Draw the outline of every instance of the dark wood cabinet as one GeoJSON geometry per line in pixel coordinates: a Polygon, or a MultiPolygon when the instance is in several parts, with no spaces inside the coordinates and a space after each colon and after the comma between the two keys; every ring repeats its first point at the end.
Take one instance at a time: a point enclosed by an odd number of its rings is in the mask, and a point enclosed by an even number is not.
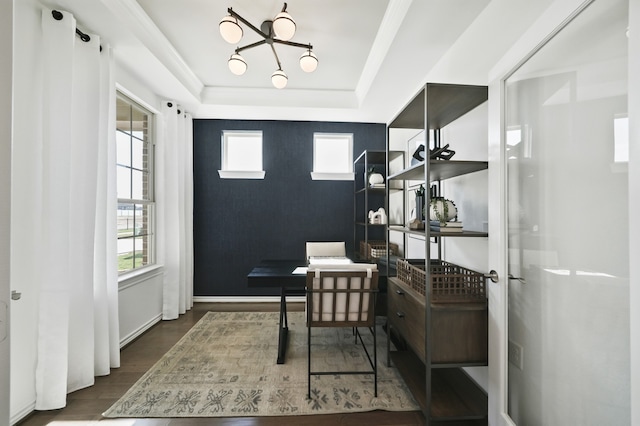
{"type": "Polygon", "coordinates": [[[477,303],[439,303],[431,305],[432,312],[429,327],[425,327],[425,302],[422,296],[394,277],[390,277],[388,285],[388,319],[392,327],[399,333],[421,361],[425,363],[425,341],[426,334],[430,334],[432,347],[431,356],[431,362],[434,366],[443,365],[460,364],[465,366],[474,365],[487,365],[488,359],[488,311],[487,304],[477,303]]]}
{"type": "Polygon", "coordinates": [[[425,335],[426,331],[425,322],[425,304],[423,299],[419,295],[399,281],[394,277],[390,277],[388,284],[388,317],[391,327],[393,327],[417,355],[420,360],[424,362],[425,358],[425,335]]]}

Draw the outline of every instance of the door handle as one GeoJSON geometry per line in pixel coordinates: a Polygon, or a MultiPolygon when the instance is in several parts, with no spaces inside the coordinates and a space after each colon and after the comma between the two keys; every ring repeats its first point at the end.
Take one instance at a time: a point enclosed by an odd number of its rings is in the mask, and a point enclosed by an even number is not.
{"type": "Polygon", "coordinates": [[[511,280],[516,280],[522,283],[522,284],[526,284],[526,280],[524,278],[520,277],[516,277],[511,274],[508,274],[508,279],[511,280]]]}

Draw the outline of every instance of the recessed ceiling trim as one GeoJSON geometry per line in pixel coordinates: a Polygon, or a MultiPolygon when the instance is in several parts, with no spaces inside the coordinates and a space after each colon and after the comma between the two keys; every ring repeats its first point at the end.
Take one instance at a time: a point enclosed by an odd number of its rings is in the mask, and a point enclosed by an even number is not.
{"type": "Polygon", "coordinates": [[[187,64],[174,47],[146,13],[142,7],[134,0],[100,0],[114,15],[118,20],[126,25],[128,30],[135,35],[138,39],[161,63],[165,65],[171,74],[177,78],[192,95],[198,99],[200,98],[204,85],[187,64]]]}
{"type": "Polygon", "coordinates": [[[394,40],[409,9],[413,0],[390,0],[373,43],[361,75],[355,90],[356,95],[359,103],[361,103],[369,91],[378,72],[381,67],[389,49],[394,40]]]}
{"type": "Polygon", "coordinates": [[[279,91],[269,88],[237,88],[215,87],[206,87],[202,92],[202,104],[229,105],[264,106],[306,108],[358,108],[358,102],[354,91],[328,90],[314,90],[294,89],[290,88],[286,91],[279,91]]]}

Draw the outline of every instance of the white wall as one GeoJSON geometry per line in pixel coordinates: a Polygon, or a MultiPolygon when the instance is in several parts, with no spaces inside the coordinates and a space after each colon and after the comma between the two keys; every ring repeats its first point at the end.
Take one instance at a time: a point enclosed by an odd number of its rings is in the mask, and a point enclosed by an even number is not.
{"type": "Polygon", "coordinates": [[[120,337],[121,347],[132,341],[153,325],[162,319],[162,311],[163,305],[162,301],[163,289],[163,269],[160,267],[152,269],[141,275],[129,279],[120,283],[118,296],[119,304],[119,315],[120,337]]]}
{"type": "MultiPolygon", "coordinates": [[[[390,129],[388,142],[390,151],[404,151],[404,164],[399,157],[396,162],[390,166],[390,173],[393,174],[407,167],[410,163],[410,158],[413,152],[407,152],[408,146],[408,141],[414,141],[420,138],[421,129],[390,129]]],[[[414,193],[410,191],[405,197],[406,204],[403,210],[403,193],[399,191],[390,191],[389,203],[388,222],[391,224],[406,224],[409,219],[411,211],[416,205],[413,199],[414,193]]],[[[415,243],[415,239],[410,239],[403,233],[390,231],[390,242],[398,244],[399,255],[408,258],[411,251],[410,247],[415,243]]]]}
{"type": "MultiPolygon", "coordinates": [[[[487,170],[461,176],[443,182],[443,195],[455,202],[458,212],[458,220],[463,221],[463,228],[468,230],[488,232],[488,172],[487,170]]],[[[454,160],[471,160],[486,161],[488,157],[488,146],[487,141],[488,127],[488,104],[484,103],[441,130],[442,144],[450,144],[450,148],[456,151],[454,160]]],[[[488,265],[488,238],[460,238],[441,238],[443,259],[466,268],[482,273],[486,273],[491,269],[488,265]]],[[[465,369],[475,381],[487,391],[488,387],[488,367],[474,367],[465,369]]],[[[438,248],[432,245],[432,253],[438,248]]]]}

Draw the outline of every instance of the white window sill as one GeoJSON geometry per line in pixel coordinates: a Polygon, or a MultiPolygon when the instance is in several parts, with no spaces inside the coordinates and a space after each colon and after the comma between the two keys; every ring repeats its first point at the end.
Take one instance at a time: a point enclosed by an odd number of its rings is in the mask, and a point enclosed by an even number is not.
{"type": "Polygon", "coordinates": [[[265,171],[236,171],[222,170],[218,170],[220,178],[225,179],[264,179],[265,175],[265,171]]]}
{"type": "Polygon", "coordinates": [[[130,272],[124,273],[118,276],[118,283],[120,288],[127,287],[138,283],[146,280],[152,277],[163,273],[163,266],[158,264],[154,264],[147,267],[136,269],[130,272]]]}
{"type": "Polygon", "coordinates": [[[315,172],[311,172],[311,176],[312,180],[332,180],[353,181],[355,177],[355,173],[331,173],[315,172]]]}

